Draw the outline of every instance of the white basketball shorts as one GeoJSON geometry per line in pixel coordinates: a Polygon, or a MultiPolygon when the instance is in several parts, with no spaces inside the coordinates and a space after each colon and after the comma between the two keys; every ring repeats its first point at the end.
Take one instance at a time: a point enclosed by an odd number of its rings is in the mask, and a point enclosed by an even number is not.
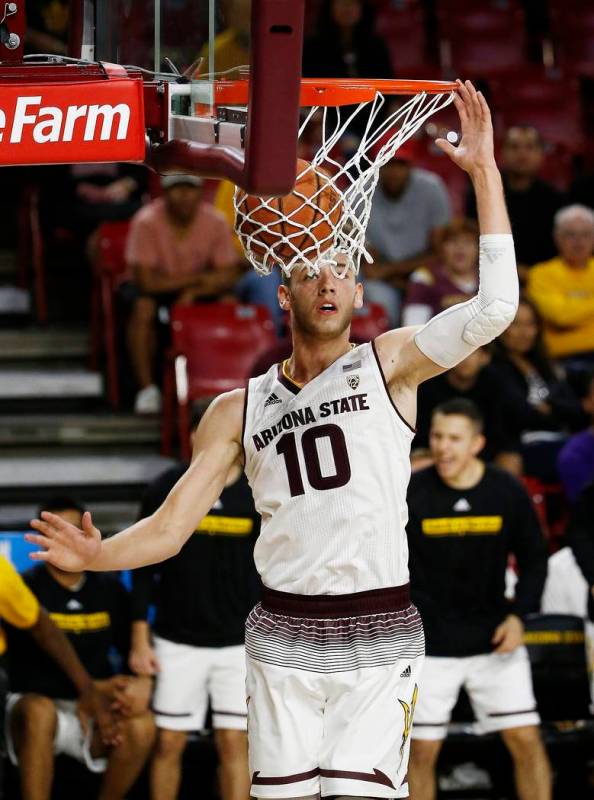
{"type": "Polygon", "coordinates": [[[412,721],[418,692],[417,685],[425,649],[421,618],[410,602],[407,586],[346,595],[300,596],[264,589],[262,602],[251,613],[246,624],[248,720],[251,796],[261,798],[286,798],[313,795],[347,795],[386,798],[408,798],[407,771],[412,721]]]}
{"type": "Polygon", "coordinates": [[[436,740],[445,738],[452,711],[462,687],[467,690],[476,718],[475,728],[477,733],[488,733],[519,727],[539,724],[540,720],[536,707],[527,649],[523,646],[508,654],[486,654],[457,658],[427,656],[420,680],[419,701],[417,705],[413,735],[414,739],[436,740]]]}
{"type": "MultiPolygon", "coordinates": [[[[62,754],[68,755],[84,765],[93,773],[103,773],[107,767],[107,758],[94,758],[91,753],[91,745],[93,734],[93,724],[91,720],[85,735],[77,713],[77,702],[72,700],[59,700],[54,700],[57,713],[57,726],[54,741],[54,752],[56,756],[62,754]]],[[[13,741],[11,727],[11,715],[16,705],[23,695],[16,693],[9,693],[6,706],[6,745],[7,753],[12,764],[18,767],[18,760],[13,741]]]]}
{"type": "Polygon", "coordinates": [[[160,665],[160,671],[157,676],[152,705],[157,728],[184,731],[197,731],[204,728],[210,698],[214,728],[245,730],[247,726],[247,712],[245,696],[245,681],[246,677],[245,650],[243,645],[214,648],[202,648],[178,643],[155,636],[154,643],[156,655],[160,665]]]}

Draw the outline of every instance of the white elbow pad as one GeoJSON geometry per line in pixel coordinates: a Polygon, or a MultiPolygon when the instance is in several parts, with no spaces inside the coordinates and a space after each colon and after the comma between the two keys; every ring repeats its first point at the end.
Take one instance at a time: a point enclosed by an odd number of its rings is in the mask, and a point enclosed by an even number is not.
{"type": "Polygon", "coordinates": [[[430,320],[415,336],[415,341],[420,350],[435,363],[444,368],[450,368],[459,363],[477,348],[488,343],[501,334],[514,319],[518,307],[519,285],[512,234],[487,234],[480,236],[479,276],[479,293],[469,301],[451,307],[430,320]]]}

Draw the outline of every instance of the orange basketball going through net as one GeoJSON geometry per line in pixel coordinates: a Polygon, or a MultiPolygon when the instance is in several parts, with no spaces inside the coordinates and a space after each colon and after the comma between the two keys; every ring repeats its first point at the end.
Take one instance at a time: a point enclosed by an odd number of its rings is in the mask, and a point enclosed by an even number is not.
{"type": "Polygon", "coordinates": [[[334,187],[328,174],[319,167],[315,167],[307,161],[299,159],[297,163],[297,179],[293,190],[290,194],[276,198],[267,198],[250,195],[240,190],[236,198],[237,219],[236,230],[240,236],[249,238],[251,250],[260,255],[267,254],[279,262],[286,262],[300,252],[305,252],[314,247],[319,253],[330,247],[333,242],[336,228],[342,214],[342,204],[339,192],[334,187]]]}

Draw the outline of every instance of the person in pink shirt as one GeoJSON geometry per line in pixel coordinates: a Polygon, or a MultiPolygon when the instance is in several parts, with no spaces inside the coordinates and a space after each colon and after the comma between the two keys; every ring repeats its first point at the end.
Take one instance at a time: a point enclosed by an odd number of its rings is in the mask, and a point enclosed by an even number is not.
{"type": "Polygon", "coordinates": [[[404,326],[425,324],[430,318],[453,305],[470,299],[476,292],[478,284],[478,227],[474,221],[465,219],[451,221],[443,230],[440,236],[438,248],[439,258],[435,264],[417,269],[410,276],[407,290],[402,322],[404,326]]]}
{"type": "Polygon", "coordinates": [[[132,220],[126,251],[130,279],[136,288],[127,332],[128,346],[133,369],[139,388],[135,404],[136,413],[158,413],[161,405],[160,391],[154,381],[154,362],[156,346],[156,321],[159,308],[177,303],[218,300],[231,293],[240,273],[237,255],[233,245],[232,233],[223,215],[210,204],[202,200],[202,178],[186,175],[174,175],[163,178],[163,195],[138,211],[132,220]]]}

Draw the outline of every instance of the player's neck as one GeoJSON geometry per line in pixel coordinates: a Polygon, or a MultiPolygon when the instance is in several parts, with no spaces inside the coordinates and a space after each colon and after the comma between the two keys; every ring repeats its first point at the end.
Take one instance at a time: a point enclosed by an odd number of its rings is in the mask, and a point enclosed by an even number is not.
{"type": "Polygon", "coordinates": [[[301,386],[308,383],[320,374],[339,358],[351,349],[349,338],[350,328],[339,337],[326,341],[321,341],[293,331],[293,353],[284,365],[289,379],[301,386]]]}
{"type": "Polygon", "coordinates": [[[50,564],[46,564],[47,568],[55,581],[63,587],[71,590],[75,590],[81,587],[84,582],[85,576],[85,572],[66,572],[57,568],[50,564]]]}

